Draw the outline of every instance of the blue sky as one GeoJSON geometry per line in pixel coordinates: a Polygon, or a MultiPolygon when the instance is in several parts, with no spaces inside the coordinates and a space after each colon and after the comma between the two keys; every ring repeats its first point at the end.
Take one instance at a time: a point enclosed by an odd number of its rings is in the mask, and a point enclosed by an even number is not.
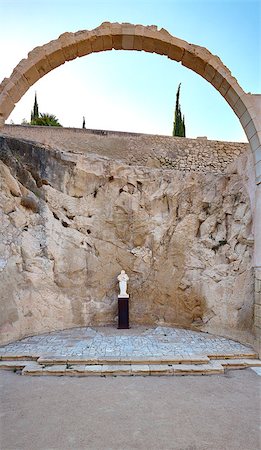
{"type": "MultiPolygon", "coordinates": [[[[87,128],[109,129],[171,135],[177,86],[181,81],[181,108],[186,120],[187,137],[206,136],[210,139],[234,141],[247,141],[244,132],[237,118],[226,102],[214,88],[200,76],[163,56],[143,52],[111,51],[89,55],[67,63],[51,72],[35,84],[19,102],[9,119],[20,124],[24,118],[29,120],[34,98],[34,92],[37,91],[40,112],[54,113],[64,126],[81,127],[85,115],[87,128]]],[[[145,25],[153,24],[166,29],[173,35],[194,44],[206,47],[214,54],[218,55],[236,78],[246,92],[261,93],[261,2],[256,0],[206,0],[202,1],[184,0],[120,0],[96,1],[81,0],[0,0],[1,25],[0,30],[0,80],[10,75],[13,68],[33,48],[56,38],[64,32],[95,28],[104,21],[139,23],[145,25]]]]}

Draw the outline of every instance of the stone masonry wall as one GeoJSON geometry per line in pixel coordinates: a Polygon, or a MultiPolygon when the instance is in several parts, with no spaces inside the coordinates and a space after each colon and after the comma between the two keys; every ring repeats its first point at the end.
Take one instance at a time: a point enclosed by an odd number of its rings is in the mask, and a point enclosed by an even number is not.
{"type": "Polygon", "coordinates": [[[224,173],[229,164],[249,149],[249,145],[245,143],[214,141],[210,141],[205,138],[190,139],[167,136],[151,135],[100,130],[86,130],[69,128],[7,125],[0,130],[3,135],[34,141],[70,153],[94,153],[105,157],[124,160],[127,164],[146,165],[150,167],[172,169],[184,171],[193,171],[217,173],[224,173]]]}

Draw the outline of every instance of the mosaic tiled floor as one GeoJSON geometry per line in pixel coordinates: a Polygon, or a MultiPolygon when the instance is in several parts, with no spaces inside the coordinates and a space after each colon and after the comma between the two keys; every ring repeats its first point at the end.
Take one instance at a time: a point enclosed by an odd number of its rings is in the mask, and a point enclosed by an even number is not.
{"type": "Polygon", "coordinates": [[[53,332],[25,338],[19,341],[14,342],[0,348],[0,355],[11,354],[21,354],[29,356],[40,356],[44,354],[60,356],[81,356],[88,357],[97,356],[102,357],[115,356],[119,357],[126,356],[161,356],[198,354],[207,356],[232,354],[237,355],[247,354],[253,352],[251,348],[237,342],[221,337],[199,332],[176,328],[161,327],[146,329],[140,327],[128,330],[120,330],[110,327],[88,328],[76,328],[57,332],[53,332]]]}
{"type": "Polygon", "coordinates": [[[224,373],[224,368],[241,368],[261,365],[261,364],[252,348],[231,340],[221,337],[199,332],[177,328],[162,327],[152,328],[139,327],[126,330],[121,330],[111,327],[104,327],[94,328],[86,327],[72,329],[29,337],[0,347],[0,368],[7,369],[21,369],[23,374],[38,375],[73,375],[128,375],[191,374],[224,373]]]}

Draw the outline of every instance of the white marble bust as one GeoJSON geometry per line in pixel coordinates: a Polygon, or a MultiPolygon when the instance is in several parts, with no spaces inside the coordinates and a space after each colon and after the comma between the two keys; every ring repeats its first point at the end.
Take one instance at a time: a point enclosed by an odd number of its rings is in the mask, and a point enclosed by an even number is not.
{"type": "Polygon", "coordinates": [[[118,276],[117,278],[119,282],[120,293],[118,296],[118,297],[123,298],[129,298],[129,296],[127,293],[127,282],[129,279],[128,275],[126,274],[125,270],[121,270],[121,272],[118,276]]]}

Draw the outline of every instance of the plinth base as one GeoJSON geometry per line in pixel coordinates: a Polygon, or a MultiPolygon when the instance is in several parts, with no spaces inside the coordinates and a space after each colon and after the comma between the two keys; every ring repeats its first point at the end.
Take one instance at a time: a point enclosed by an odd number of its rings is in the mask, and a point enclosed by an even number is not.
{"type": "Polygon", "coordinates": [[[118,329],[128,329],[129,327],[129,298],[123,297],[118,297],[118,329]]]}

